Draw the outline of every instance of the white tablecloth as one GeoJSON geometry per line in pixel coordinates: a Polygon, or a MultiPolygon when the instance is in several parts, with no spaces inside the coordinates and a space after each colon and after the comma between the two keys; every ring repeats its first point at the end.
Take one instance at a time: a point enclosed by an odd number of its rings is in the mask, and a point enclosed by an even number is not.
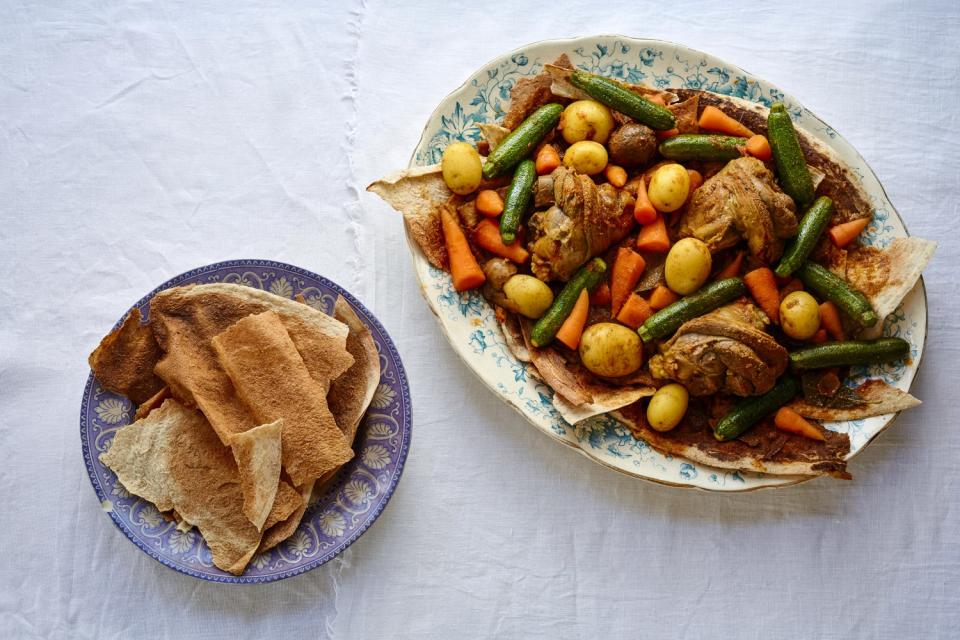
{"type": "Polygon", "coordinates": [[[960,12],[955,2],[805,2],[786,12],[773,3],[689,2],[462,3],[312,2],[205,1],[36,3],[11,0],[0,5],[0,493],[0,638],[430,637],[520,637],[955,638],[960,628],[960,413],[956,410],[960,372],[960,302],[955,289],[958,247],[960,12]],[[542,436],[489,393],[456,359],[418,293],[398,216],[362,188],[374,178],[406,164],[426,119],[440,98],[491,57],[536,39],[616,32],[678,41],[733,62],[787,89],[846,136],[871,163],[913,233],[942,242],[926,275],[930,318],[926,355],[913,390],[926,404],[904,415],[853,463],[854,482],[820,480],[785,490],[721,496],[654,486],[613,473],[542,436]],[[260,587],[221,586],[195,580],[166,569],[130,544],[100,509],[82,464],[77,430],[87,353],[130,304],[166,278],[202,264],[238,257],[277,258],[319,272],[349,288],[378,315],[400,348],[413,390],[414,441],[401,484],[380,521],[339,559],[298,578],[260,587]]]}

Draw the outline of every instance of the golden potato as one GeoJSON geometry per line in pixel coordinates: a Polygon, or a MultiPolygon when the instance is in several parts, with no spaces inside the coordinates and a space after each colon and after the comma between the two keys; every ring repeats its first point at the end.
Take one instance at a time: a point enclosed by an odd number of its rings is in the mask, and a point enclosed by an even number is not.
{"type": "Polygon", "coordinates": [[[602,144],[606,143],[615,124],[610,110],[604,105],[593,100],[579,100],[568,105],[562,113],[559,126],[564,139],[569,145],[580,141],[589,140],[602,144]]]}
{"type": "Polygon", "coordinates": [[[590,141],[580,141],[573,144],[566,150],[563,160],[564,165],[577,172],[589,175],[594,175],[603,171],[608,163],[608,154],[606,149],[601,143],[590,141]]]}
{"type": "Polygon", "coordinates": [[[553,303],[554,297],[553,293],[549,286],[534,276],[519,274],[509,278],[503,287],[503,291],[507,298],[515,304],[519,313],[531,319],[539,319],[553,303]]]}
{"type": "Polygon", "coordinates": [[[819,305],[812,295],[804,291],[796,291],[787,295],[781,302],[779,310],[781,327],[788,336],[797,340],[806,340],[813,336],[819,328],[820,320],[819,305]]]}
{"type": "Polygon", "coordinates": [[[446,147],[442,155],[441,167],[443,179],[450,190],[459,195],[466,195],[471,193],[479,187],[482,179],[482,167],[479,154],[473,146],[464,142],[454,142],[446,147]]]}
{"type": "Polygon", "coordinates": [[[684,416],[688,406],[689,394],[685,387],[679,384],[671,383],[660,388],[651,398],[648,404],[646,414],[648,422],[653,429],[662,432],[670,431],[678,425],[684,416]]]}
{"type": "Polygon", "coordinates": [[[634,331],[620,324],[606,322],[591,325],[583,332],[579,347],[579,353],[584,366],[595,374],[608,377],[618,377],[628,375],[638,370],[643,363],[643,348],[639,335],[634,331]]]}
{"type": "Polygon", "coordinates": [[[705,243],[695,238],[689,237],[680,240],[671,247],[665,262],[665,277],[667,285],[674,292],[681,295],[688,295],[697,291],[708,279],[712,265],[712,258],[709,249],[705,243]]]}
{"type": "Polygon", "coordinates": [[[688,172],[682,165],[673,163],[661,166],[652,173],[648,187],[648,196],[654,207],[661,212],[671,212],[680,208],[685,202],[689,193],[690,181],[688,172]]]}

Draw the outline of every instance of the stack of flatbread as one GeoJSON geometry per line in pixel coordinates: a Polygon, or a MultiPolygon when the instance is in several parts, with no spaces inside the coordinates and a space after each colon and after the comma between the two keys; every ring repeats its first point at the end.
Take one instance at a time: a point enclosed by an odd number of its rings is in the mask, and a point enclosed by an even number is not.
{"type": "Polygon", "coordinates": [[[185,529],[196,527],[207,542],[215,566],[239,576],[255,553],[274,547],[295,532],[311,500],[353,456],[353,440],[380,378],[380,360],[371,334],[342,296],[337,299],[332,317],[298,301],[240,285],[218,283],[171,288],[157,294],[150,303],[149,324],[144,324],[136,308],[119,328],[106,337],[88,359],[102,388],[128,396],[138,407],[134,423],[119,429],[108,451],[100,457],[129,492],[153,503],[185,529]]]}

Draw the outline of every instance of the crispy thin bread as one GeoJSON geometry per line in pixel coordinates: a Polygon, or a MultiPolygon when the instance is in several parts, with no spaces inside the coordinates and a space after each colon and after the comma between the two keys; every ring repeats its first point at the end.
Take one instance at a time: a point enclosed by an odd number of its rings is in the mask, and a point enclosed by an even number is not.
{"type": "Polygon", "coordinates": [[[135,404],[141,404],[163,388],[163,381],[154,374],[154,367],[162,354],[150,326],[141,324],[141,314],[139,308],[134,308],[125,319],[121,326],[104,337],[88,359],[89,364],[96,378],[104,389],[127,396],[135,404]]]}
{"type": "Polygon", "coordinates": [[[165,400],[173,396],[169,387],[164,385],[158,392],[139,405],[134,416],[134,421],[139,420],[145,417],[154,410],[160,407],[165,400]]]}
{"type": "Polygon", "coordinates": [[[487,142],[491,151],[495,149],[504,138],[510,133],[510,129],[500,125],[488,123],[478,123],[482,138],[487,142]]]}
{"type": "Polygon", "coordinates": [[[260,290],[234,284],[218,283],[169,289],[159,293],[151,302],[151,318],[158,341],[166,352],[156,368],[157,373],[169,384],[175,397],[201,408],[226,445],[230,436],[271,420],[257,420],[237,394],[229,378],[219,364],[211,346],[211,339],[244,317],[271,309],[278,314],[314,380],[323,387],[324,395],[331,379],[338,377],[352,365],[353,360],[346,348],[348,329],[344,324],[309,306],[260,290]]]}
{"type": "Polygon", "coordinates": [[[867,247],[858,247],[847,251],[845,267],[846,279],[868,297],[879,319],[877,324],[868,334],[878,335],[882,329],[884,318],[894,311],[917,282],[923,270],[933,256],[937,243],[919,238],[908,237],[894,239],[886,249],[867,247]]]}
{"type": "Polygon", "coordinates": [[[683,421],[674,430],[663,433],[651,429],[646,421],[645,410],[639,402],[613,412],[612,416],[629,427],[635,436],[664,454],[681,456],[695,462],[720,468],[754,471],[779,475],[828,475],[849,480],[845,459],[850,450],[849,437],[845,434],[823,430],[826,441],[822,442],[783,432],[775,428],[769,418],[753,427],[739,439],[727,442],[718,442],[713,435],[705,414],[697,411],[692,404],[683,421]]]}
{"type": "Polygon", "coordinates": [[[350,305],[342,296],[338,296],[334,308],[334,317],[349,327],[346,348],[353,357],[354,363],[347,371],[331,383],[327,399],[331,411],[348,442],[352,444],[360,422],[371,401],[379,383],[381,370],[379,353],[370,331],[357,315],[350,305]]]}
{"type": "MultiPolygon", "coordinates": [[[[510,130],[516,129],[534,110],[554,100],[551,88],[553,81],[551,76],[548,72],[544,71],[535,76],[522,77],[516,81],[510,92],[510,101],[508,109],[503,118],[503,126],[510,130]]],[[[552,65],[561,68],[573,68],[567,54],[563,54],[552,65]]]]}
{"type": "Polygon", "coordinates": [[[448,260],[440,220],[440,208],[451,198],[451,192],[443,180],[440,165],[437,164],[396,172],[369,185],[367,191],[377,194],[403,216],[408,231],[434,268],[447,269],[448,260]]]}
{"type": "Polygon", "coordinates": [[[274,524],[265,531],[257,552],[264,552],[276,546],[291,536],[297,529],[305,513],[314,486],[314,482],[308,482],[297,495],[300,500],[300,506],[284,520],[274,524]]]}
{"type": "MultiPolygon", "coordinates": [[[[375,343],[369,329],[360,319],[350,305],[342,296],[338,296],[334,309],[334,316],[350,328],[347,344],[347,349],[354,358],[354,365],[332,383],[327,398],[330,409],[336,420],[337,424],[352,447],[359,426],[377,388],[380,378],[380,360],[375,343]]],[[[311,505],[329,486],[339,469],[333,469],[316,481],[310,501],[311,505]]]]}
{"type": "Polygon", "coordinates": [[[286,520],[299,509],[304,506],[304,502],[299,492],[282,478],[279,482],[274,502],[271,510],[264,524],[263,528],[264,536],[267,536],[270,529],[276,524],[286,520]]]}
{"type": "Polygon", "coordinates": [[[243,512],[258,530],[262,530],[265,522],[272,508],[280,480],[282,420],[276,420],[241,433],[232,435],[230,441],[230,446],[239,471],[243,495],[243,512]]]}
{"type": "Polygon", "coordinates": [[[260,543],[261,534],[243,513],[243,494],[237,468],[230,450],[222,444],[208,422],[200,412],[183,406],[175,400],[169,399],[144,419],[119,429],[108,451],[101,455],[102,462],[116,473],[120,481],[127,490],[155,504],[159,511],[175,510],[185,522],[198,528],[210,548],[215,566],[236,575],[241,574],[260,543]]]}
{"type": "Polygon", "coordinates": [[[894,387],[879,379],[873,379],[865,382],[858,387],[852,390],[860,399],[862,404],[851,407],[826,407],[813,404],[802,399],[795,400],[789,406],[802,416],[818,420],[829,421],[836,421],[857,420],[876,416],[896,413],[920,405],[921,401],[910,394],[894,387]]]}
{"type": "MultiPolygon", "coordinates": [[[[335,316],[352,328],[348,342],[348,349],[355,358],[355,364],[344,374],[332,383],[328,398],[329,406],[338,424],[351,446],[362,418],[377,388],[380,374],[380,364],[376,346],[368,329],[359,319],[342,296],[338,296],[335,309],[335,316]]],[[[333,482],[340,468],[328,472],[315,482],[309,504],[314,504],[333,482]]]]}
{"type": "Polygon", "coordinates": [[[523,319],[520,323],[525,347],[538,374],[555,392],[554,405],[564,418],[572,424],[593,416],[609,412],[632,403],[643,397],[653,395],[656,390],[653,386],[644,384],[614,385],[601,381],[581,368],[569,364],[560,352],[552,347],[538,348],[532,346],[529,340],[530,323],[523,319]]]}
{"type": "Polygon", "coordinates": [[[260,422],[283,419],[282,439],[283,467],[290,476],[295,486],[303,486],[351,459],[353,452],[328,407],[326,400],[326,389],[312,377],[278,314],[271,310],[241,319],[210,341],[220,363],[240,396],[260,422]]]}

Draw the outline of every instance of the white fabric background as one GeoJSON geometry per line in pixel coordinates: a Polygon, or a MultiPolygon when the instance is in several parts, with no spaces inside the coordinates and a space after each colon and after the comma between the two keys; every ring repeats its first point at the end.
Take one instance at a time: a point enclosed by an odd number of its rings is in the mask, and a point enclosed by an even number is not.
{"type": "Polygon", "coordinates": [[[805,2],[802,9],[773,9],[778,3],[686,2],[463,3],[311,2],[34,2],[7,0],[0,7],[0,473],[4,514],[0,523],[0,638],[424,637],[863,638],[955,637],[960,627],[960,433],[956,403],[960,363],[960,302],[957,297],[960,61],[960,12],[955,2],[805,2]],[[790,489],[744,495],[716,495],[658,487],[617,475],[548,440],[491,395],[457,360],[418,294],[398,216],[362,187],[406,162],[434,105],[486,60],[529,41],[613,32],[674,40],[715,54],[789,90],[850,140],[871,163],[913,233],[942,242],[926,277],[930,305],[927,349],[914,391],[926,404],[906,414],[853,463],[854,482],[820,480],[790,489]],[[262,587],[230,587],[200,582],[166,569],[131,545],[100,510],[82,465],[76,426],[88,352],[129,305],[161,281],[193,267],[238,256],[272,258],[317,271],[348,287],[378,315],[400,348],[413,390],[414,439],[403,480],[381,520],[340,559],[300,577],[262,587]]]}

